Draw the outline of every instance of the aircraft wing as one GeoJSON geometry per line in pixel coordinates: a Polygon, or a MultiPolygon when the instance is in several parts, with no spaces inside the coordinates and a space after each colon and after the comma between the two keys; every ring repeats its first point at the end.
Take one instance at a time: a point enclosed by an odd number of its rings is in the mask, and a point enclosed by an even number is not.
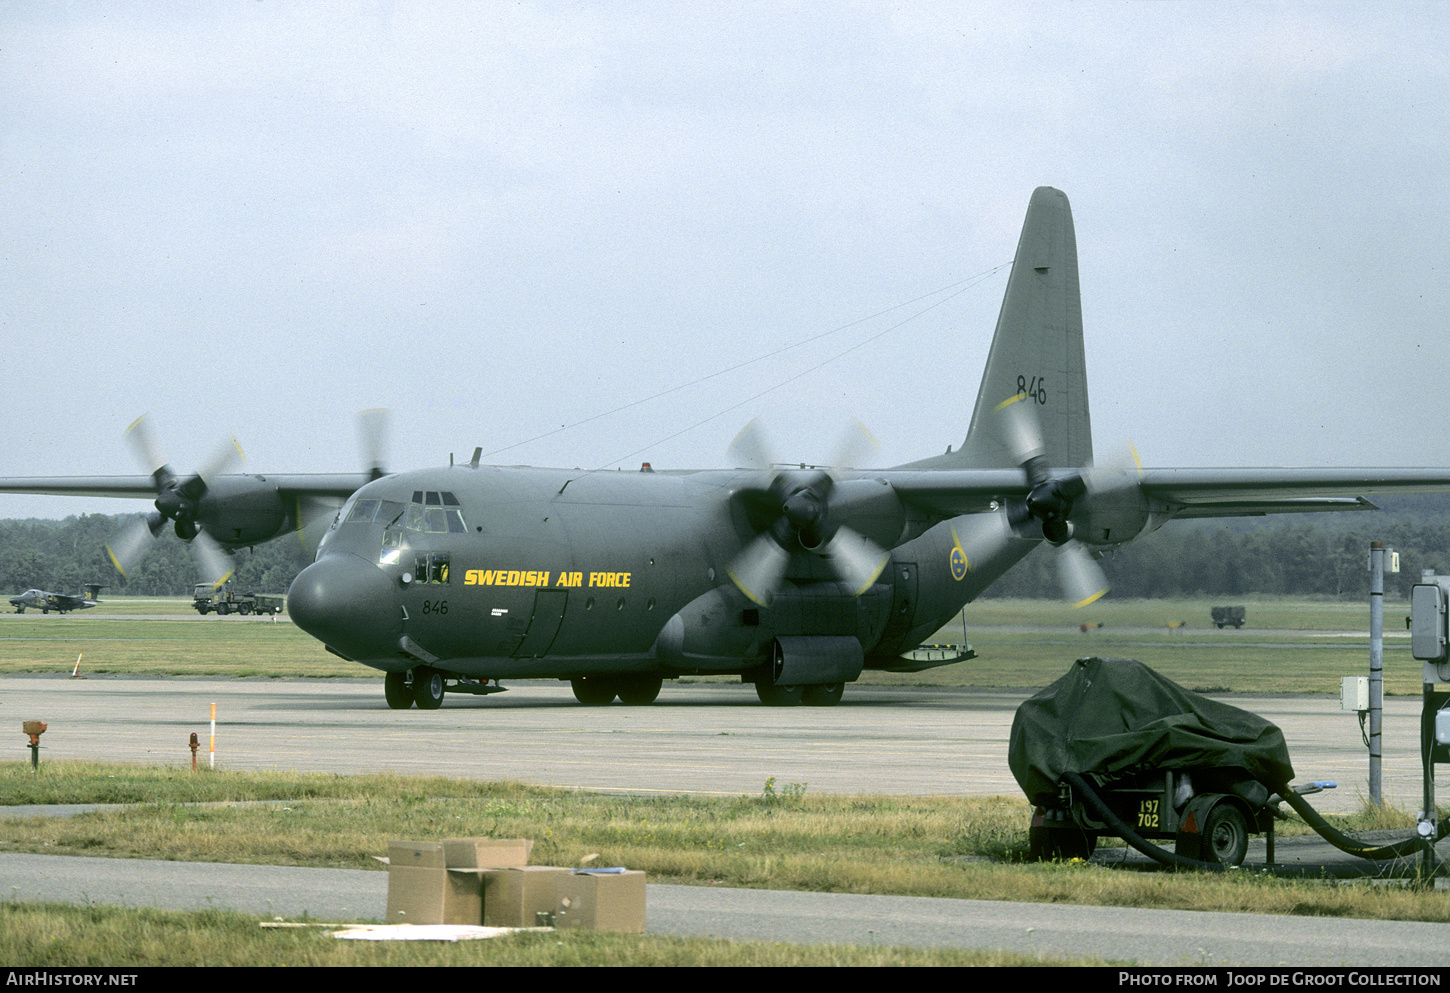
{"type": "Polygon", "coordinates": [[[135,476],[47,477],[22,477],[0,478],[0,493],[23,493],[49,495],[95,497],[138,498],[156,499],[156,482],[150,475],[135,476]]]}
{"type": "Polygon", "coordinates": [[[1258,516],[1265,514],[1376,509],[1365,495],[1450,492],[1450,469],[1337,468],[1221,469],[1215,469],[1144,469],[1139,480],[1141,491],[1151,502],[1169,507],[1177,518],[1201,517],[1258,516]]]}
{"type": "MultiPolygon", "coordinates": [[[[1138,487],[1150,503],[1173,517],[1259,516],[1264,514],[1376,509],[1366,495],[1450,492],[1450,469],[1340,468],[1208,468],[1204,469],[1145,469],[1136,474],[1138,487]]],[[[907,503],[948,516],[986,511],[1003,498],[1024,497],[1030,488],[1026,473],[1019,469],[886,470],[877,477],[887,482],[907,503]]]]}
{"type": "MultiPolygon", "coordinates": [[[[19,493],[45,495],[117,498],[157,499],[157,485],[155,479],[147,474],[130,476],[0,477],[0,493],[19,493]]],[[[248,474],[244,476],[219,477],[220,480],[243,479],[261,482],[290,497],[346,497],[371,479],[366,473],[343,474],[248,474]]]]}

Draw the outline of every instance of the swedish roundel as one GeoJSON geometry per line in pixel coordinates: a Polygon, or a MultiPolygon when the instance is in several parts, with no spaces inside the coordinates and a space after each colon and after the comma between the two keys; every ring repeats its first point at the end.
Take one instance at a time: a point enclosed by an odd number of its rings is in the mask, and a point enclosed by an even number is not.
{"type": "MultiPolygon", "coordinates": [[[[964,551],[958,541],[953,547],[949,555],[949,561],[952,577],[959,582],[965,577],[968,567],[968,562],[964,551]]],[[[956,537],[954,532],[953,537],[956,537]]]]}

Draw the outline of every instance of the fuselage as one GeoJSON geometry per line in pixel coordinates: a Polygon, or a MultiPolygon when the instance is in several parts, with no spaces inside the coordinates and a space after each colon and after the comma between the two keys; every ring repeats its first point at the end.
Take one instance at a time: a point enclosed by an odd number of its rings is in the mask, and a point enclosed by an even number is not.
{"type": "Polygon", "coordinates": [[[47,613],[52,610],[62,613],[94,606],[99,602],[80,597],[51,593],[38,589],[32,589],[9,599],[10,604],[20,613],[27,609],[38,609],[47,613]]]}
{"type": "Polygon", "coordinates": [[[669,473],[456,466],[384,477],[357,490],[321,542],[315,563],[299,575],[288,596],[293,620],[340,655],[379,669],[401,672],[423,664],[474,678],[575,677],[607,672],[645,672],[668,676],[702,672],[747,672],[769,661],[776,638],[796,636],[854,638],[870,666],[887,667],[900,651],[915,647],[1036,543],[1028,540],[1001,546],[998,515],[969,515],[944,523],[910,512],[879,479],[880,499],[865,499],[849,525],[893,554],[877,582],[860,596],[843,587],[820,557],[798,548],[792,552],[786,585],[766,607],[748,601],[727,577],[727,567],[761,528],[746,493],[759,489],[759,474],[747,471],[669,473]],[[972,558],[974,544],[992,550],[993,561],[972,558]]]}

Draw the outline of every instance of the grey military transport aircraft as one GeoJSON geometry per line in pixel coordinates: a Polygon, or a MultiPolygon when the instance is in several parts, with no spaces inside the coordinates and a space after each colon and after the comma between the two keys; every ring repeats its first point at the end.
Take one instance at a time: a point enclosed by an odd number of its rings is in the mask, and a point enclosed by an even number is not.
{"type": "Polygon", "coordinates": [[[739,447],[744,468],[707,471],[604,472],[482,465],[480,448],[469,463],[388,475],[377,469],[359,476],[177,476],[164,466],[148,478],[0,480],[0,492],[156,496],[151,535],[169,519],[183,538],[205,533],[226,549],[255,544],[293,527],[324,526],[314,562],[298,575],[287,596],[291,618],[334,654],[386,672],[385,697],[392,708],[437,709],[448,692],[493,693],[508,678],[567,678],[581,704],[653,703],[665,679],[692,674],[737,674],[768,705],[833,705],[864,670],[916,671],[970,657],[962,650],[923,652],[918,647],[1026,554],[1043,543],[1054,547],[1068,598],[1087,604],[1107,590],[1095,557],[1180,518],[1373,509],[1364,494],[1450,490],[1450,469],[1153,469],[1094,467],[1073,222],[1065,194],[1044,186],[1033,193],[965,442],[956,450],[890,469],[764,466],[747,439],[739,447]]]}
{"type": "Polygon", "coordinates": [[[104,587],[100,584],[86,584],[84,595],[57,594],[37,589],[32,589],[8,599],[17,614],[23,614],[27,608],[38,609],[43,613],[48,613],[52,610],[62,614],[75,610],[86,609],[100,604],[99,593],[104,587]]]}

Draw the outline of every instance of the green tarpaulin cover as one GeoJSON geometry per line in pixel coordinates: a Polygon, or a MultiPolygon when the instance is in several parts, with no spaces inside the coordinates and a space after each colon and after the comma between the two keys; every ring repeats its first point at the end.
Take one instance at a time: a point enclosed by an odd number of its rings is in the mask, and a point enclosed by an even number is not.
{"type": "Polygon", "coordinates": [[[1103,785],[1150,771],[1168,769],[1244,769],[1253,778],[1271,787],[1286,784],[1294,777],[1287,747],[1279,727],[1253,714],[1187,690],[1143,664],[1132,659],[1091,657],[1077,660],[1068,673],[1025,702],[1016,711],[1009,743],[1009,768],[1031,801],[1056,794],[1063,773],[1075,772],[1103,785]]]}

